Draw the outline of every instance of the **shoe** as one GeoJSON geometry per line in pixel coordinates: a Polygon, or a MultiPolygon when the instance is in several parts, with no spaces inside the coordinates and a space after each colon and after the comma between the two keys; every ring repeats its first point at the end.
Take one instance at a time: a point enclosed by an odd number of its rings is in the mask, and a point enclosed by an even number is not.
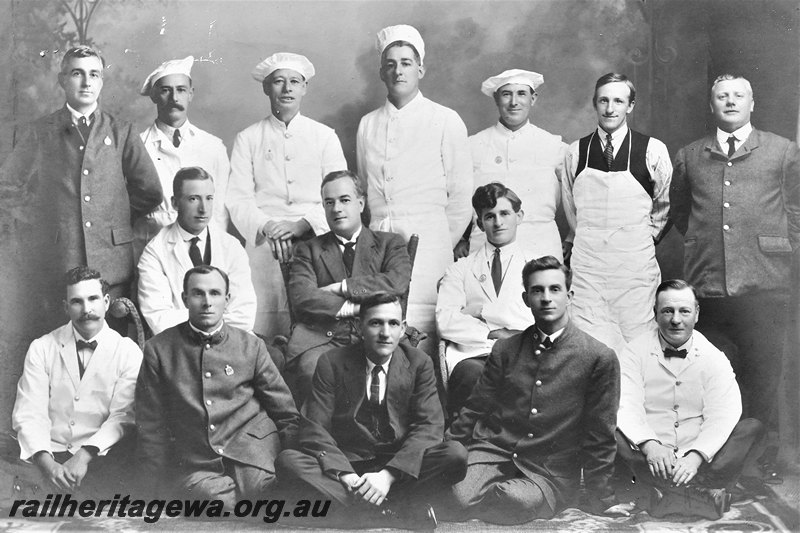
{"type": "Polygon", "coordinates": [[[772,485],[778,485],[783,484],[783,479],[776,466],[772,461],[766,461],[758,465],[762,475],[761,479],[764,483],[772,485]]]}
{"type": "Polygon", "coordinates": [[[699,516],[714,520],[721,518],[730,508],[731,496],[725,489],[711,489],[689,486],[691,487],[672,487],[659,489],[654,487],[651,491],[649,514],[654,517],[659,518],[672,514],[699,516]]]}
{"type": "Polygon", "coordinates": [[[742,491],[744,496],[749,496],[754,498],[758,496],[770,496],[771,492],[768,488],[764,480],[759,477],[751,476],[740,476],[737,487],[741,486],[743,490],[742,491]]]}
{"type": "Polygon", "coordinates": [[[434,531],[438,525],[434,509],[430,504],[424,504],[416,506],[406,506],[401,509],[396,510],[385,506],[380,510],[387,528],[388,527],[418,531],[434,531]]]}

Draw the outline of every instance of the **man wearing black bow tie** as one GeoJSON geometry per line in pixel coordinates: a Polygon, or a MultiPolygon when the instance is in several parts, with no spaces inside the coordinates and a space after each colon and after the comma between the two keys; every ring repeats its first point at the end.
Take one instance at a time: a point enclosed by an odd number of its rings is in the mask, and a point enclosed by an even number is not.
{"type": "Polygon", "coordinates": [[[136,419],[139,440],[138,453],[143,492],[150,496],[172,488],[194,499],[221,500],[228,511],[232,510],[239,499],[264,497],[275,481],[274,459],[282,448],[293,446],[299,418],[290,393],[268,353],[265,344],[257,337],[223,322],[223,316],[229,297],[229,282],[226,274],[217,267],[202,265],[191,269],[185,274],[183,300],[189,312],[189,320],[166,330],[148,341],[136,389],[136,419]]]}
{"type": "Polygon", "coordinates": [[[130,339],[122,337],[105,323],[104,317],[109,305],[108,285],[96,270],[77,266],[66,274],[66,295],[64,306],[71,322],[32,342],[28,351],[19,383],[12,418],[20,449],[20,459],[36,464],[49,485],[60,491],[80,491],[87,496],[109,495],[121,489],[116,485],[124,463],[119,444],[125,435],[132,433],[134,389],[142,357],[141,351],[130,339]]]}
{"type": "MultiPolygon", "coordinates": [[[[618,457],[624,465],[620,474],[635,478],[637,485],[651,488],[649,513],[654,516],[676,513],[718,518],[727,510],[730,499],[725,492],[735,486],[744,468],[752,469],[753,450],[763,434],[763,425],[755,419],[739,420],[742,412],[740,391],[728,358],[694,328],[700,310],[693,287],[682,280],[669,280],[660,284],[656,293],[655,316],[657,328],[634,339],[620,355],[622,377],[620,409],[618,415],[618,457]]],[[[757,475],[755,470],[744,474],[757,475]]]]}

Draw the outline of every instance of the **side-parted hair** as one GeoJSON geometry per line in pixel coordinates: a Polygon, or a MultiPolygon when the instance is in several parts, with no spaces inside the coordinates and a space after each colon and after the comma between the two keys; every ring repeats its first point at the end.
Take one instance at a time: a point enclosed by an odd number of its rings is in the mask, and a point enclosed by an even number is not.
{"type": "Polygon", "coordinates": [[[366,297],[360,304],[359,314],[359,318],[363,320],[368,310],[383,304],[396,303],[400,304],[400,298],[395,294],[383,291],[379,291],[366,297]]]}
{"type": "Polygon", "coordinates": [[[184,167],[177,172],[173,180],[173,197],[177,199],[180,197],[184,181],[193,180],[211,180],[214,184],[214,179],[207,171],[200,167],[184,167]]]}
{"type": "Polygon", "coordinates": [[[714,90],[719,83],[723,81],[735,80],[740,79],[744,81],[749,92],[752,98],[753,92],[752,87],[750,81],[742,75],[728,73],[724,73],[716,77],[710,89],[709,97],[713,97],[714,90]]]}
{"type": "Polygon", "coordinates": [[[64,276],[64,282],[65,288],[76,284],[83,281],[92,280],[98,280],[101,286],[102,294],[107,295],[109,291],[109,285],[101,276],[100,272],[86,266],[78,266],[67,271],[64,276]]]}
{"type": "Polygon", "coordinates": [[[355,186],[356,193],[358,198],[365,198],[364,190],[363,190],[360,179],[357,174],[348,170],[337,170],[329,173],[322,179],[320,190],[321,192],[325,185],[339,179],[343,179],[348,178],[352,180],[355,186]]]}
{"type": "Polygon", "coordinates": [[[412,49],[415,59],[418,65],[422,65],[420,54],[414,45],[407,41],[401,40],[397,40],[386,46],[381,55],[382,63],[389,49],[396,47],[406,46],[412,49]]]}
{"type": "Polygon", "coordinates": [[[565,282],[567,291],[571,288],[572,278],[572,272],[570,268],[563,264],[554,256],[548,255],[527,262],[523,268],[522,277],[523,287],[527,293],[528,287],[528,280],[533,273],[546,270],[559,270],[563,272],[565,277],[565,282]]]}
{"type": "Polygon", "coordinates": [[[668,290],[679,290],[690,289],[693,295],[696,305],[698,305],[698,300],[696,290],[691,284],[681,279],[670,279],[662,282],[658,285],[655,296],[655,301],[657,302],[659,294],[668,290]]]}
{"type": "Polygon", "coordinates": [[[635,102],[636,88],[630,79],[624,74],[611,72],[604,75],[599,78],[596,83],[592,101],[596,106],[597,94],[599,88],[610,83],[623,82],[628,86],[630,92],[629,101],[630,105],[635,102]]]}
{"type": "Polygon", "coordinates": [[[483,229],[481,212],[485,209],[491,209],[495,207],[499,198],[506,198],[511,204],[514,212],[519,212],[521,208],[522,202],[515,192],[497,181],[488,184],[478,187],[472,197],[472,205],[477,217],[478,226],[483,229]]]}
{"type": "Polygon", "coordinates": [[[62,59],[60,69],[60,73],[65,73],[65,69],[71,59],[76,58],[97,57],[101,62],[104,69],[106,65],[105,60],[99,52],[87,45],[79,45],[68,50],[62,59]]]}
{"type": "Polygon", "coordinates": [[[189,278],[195,274],[209,274],[214,272],[218,272],[224,280],[225,284],[225,291],[227,295],[229,292],[229,279],[227,274],[221,269],[217,267],[209,265],[198,265],[186,271],[183,281],[183,292],[187,293],[189,278]]]}

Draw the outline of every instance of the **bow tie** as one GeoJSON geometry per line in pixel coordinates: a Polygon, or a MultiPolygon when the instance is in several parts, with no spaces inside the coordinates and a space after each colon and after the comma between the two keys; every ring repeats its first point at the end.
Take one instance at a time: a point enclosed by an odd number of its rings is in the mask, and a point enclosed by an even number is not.
{"type": "Polygon", "coordinates": [[[197,340],[201,343],[205,343],[213,345],[219,344],[223,339],[223,334],[221,331],[217,332],[212,335],[206,335],[193,331],[197,340]]]}
{"type": "Polygon", "coordinates": [[[88,349],[94,351],[97,346],[97,341],[95,340],[87,342],[87,341],[80,339],[76,341],[77,350],[88,349]]]}
{"type": "Polygon", "coordinates": [[[676,350],[668,347],[664,349],[664,357],[668,359],[674,357],[680,358],[681,359],[685,359],[687,355],[687,349],[676,350]]]}

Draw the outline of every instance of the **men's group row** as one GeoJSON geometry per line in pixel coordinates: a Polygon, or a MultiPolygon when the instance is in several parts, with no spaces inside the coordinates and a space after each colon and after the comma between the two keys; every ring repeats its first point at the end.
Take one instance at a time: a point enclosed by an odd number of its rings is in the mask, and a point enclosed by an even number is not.
{"type": "MultiPolygon", "coordinates": [[[[252,73],[270,100],[271,114],[237,135],[229,162],[222,142],[192,125],[186,115],[194,92],[191,77],[192,58],[164,62],[146,79],[141,91],[157,105],[155,123],[138,137],[128,124],[99,109],[97,100],[103,83],[103,59],[88,46],[67,51],[58,78],[67,98],[65,107],[29,126],[0,170],[3,202],[45,215],[30,236],[40,262],[60,272],[83,264],[104,272],[112,296],[127,295],[139,253],[138,303],[154,334],[187,321],[185,273],[198,264],[214,265],[228,274],[226,324],[266,336],[289,335],[283,374],[299,404],[311,396],[321,354],[359,342],[363,332],[357,318],[365,302],[377,293],[405,295],[412,268],[404,245],[412,234],[420,235],[407,302],[407,323],[441,341],[441,372],[448,389],[448,414],[455,417],[488,367],[493,347],[531,325],[520,274],[528,261],[546,256],[572,264],[570,315],[576,326],[621,355],[636,338],[656,331],[653,313],[660,276],[654,248],[672,222],[684,236],[684,277],[694,286],[702,315],[700,326],[731,361],[743,393],[746,414],[770,424],[774,416],[774,381],[780,372],[792,262],[800,243],[800,160],[795,143],[750,126],[754,95],[747,79],[723,74],[712,85],[710,104],[717,132],[680,150],[672,162],[663,143],[627,127],[636,99],[634,84],[622,74],[605,74],[596,83],[593,100],[598,126],[570,146],[528,120],[544,78],[535,72],[513,69],[485,80],[480,89],[495,100],[499,122],[469,138],[458,114],[423,97],[418,88],[424,76],[425,43],[416,29],[402,24],[379,31],[380,77],[388,92],[385,105],[362,118],[357,135],[358,176],[347,171],[339,140],[331,129],[300,114],[300,105],[315,71],[306,57],[281,52],[264,59],[252,73]],[[291,324],[280,264],[290,260],[291,324]],[[563,208],[571,230],[563,243],[554,219],[563,208]],[[245,242],[245,247],[224,231],[228,217],[245,242]],[[365,226],[360,219],[364,210],[372,217],[365,226]]],[[[676,428],[688,415],[680,401],[670,405],[676,428]]]]}

